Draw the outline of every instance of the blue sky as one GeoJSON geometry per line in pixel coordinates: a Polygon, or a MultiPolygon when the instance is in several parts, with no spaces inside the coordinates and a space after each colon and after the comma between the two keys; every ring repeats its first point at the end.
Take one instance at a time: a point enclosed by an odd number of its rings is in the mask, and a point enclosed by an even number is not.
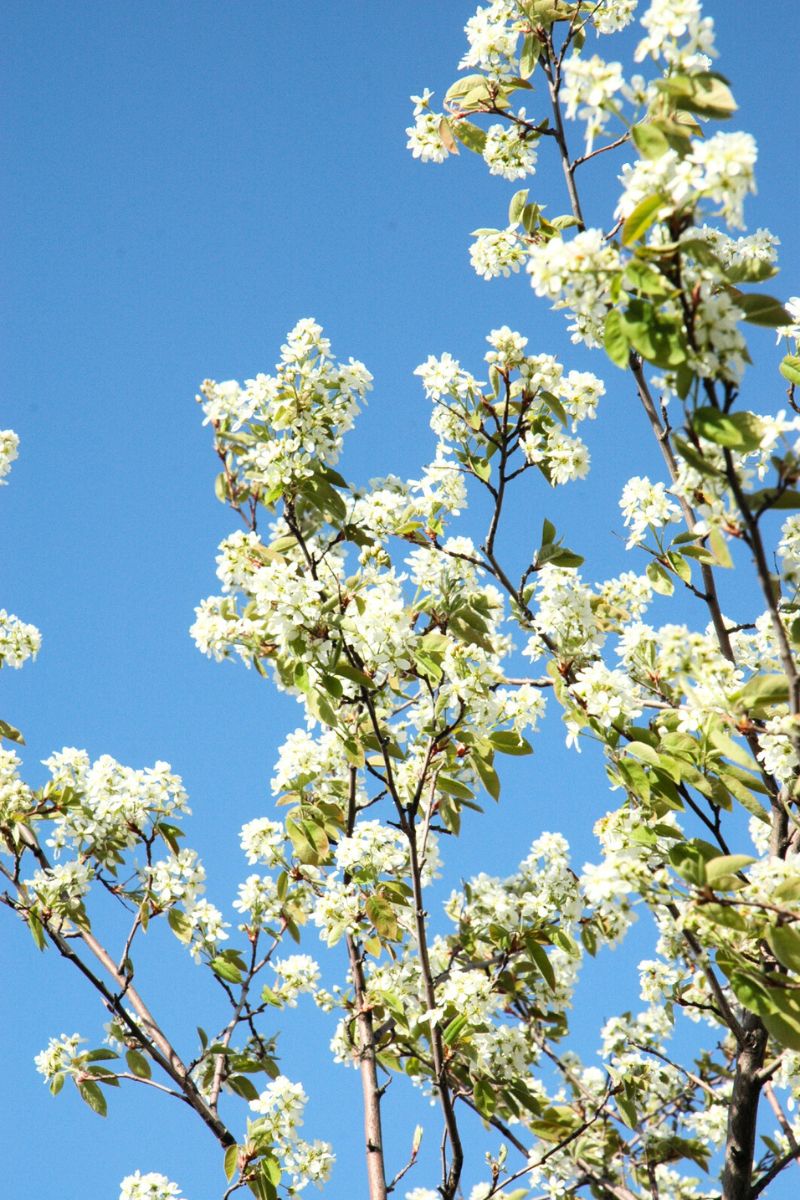
{"type": "MultiPolygon", "coordinates": [[[[602,420],[590,432],[595,471],[586,483],[551,496],[539,489],[513,533],[533,537],[548,514],[600,577],[625,565],[615,500],[630,470],[629,448],[646,442],[628,381],[604,360],[572,349],[561,317],[545,310],[523,278],[486,284],[472,273],[466,253],[470,229],[501,223],[514,185],[490,177],[471,156],[424,168],[404,149],[410,94],[432,86],[440,95],[454,77],[470,5],[452,0],[401,5],[313,0],[299,11],[274,0],[8,3],[1,14],[6,86],[3,278],[5,299],[2,425],[20,432],[21,456],[1,497],[6,543],[0,604],[42,627],[41,659],[21,673],[2,672],[2,715],[24,729],[29,778],[41,780],[40,758],[70,744],[138,766],[167,758],[186,781],[194,811],[189,833],[210,871],[210,898],[223,905],[244,873],[236,832],[244,821],[269,811],[269,775],[276,747],[300,712],[252,674],[202,659],[187,635],[195,604],[214,589],[214,553],[233,521],[213,497],[214,458],[193,397],[202,378],[244,377],[271,368],[285,331],[302,315],[317,316],[340,356],[362,358],[375,376],[375,391],[347,451],[346,471],[360,481],[385,472],[414,476],[431,449],[425,400],[411,371],[429,354],[449,350],[479,375],[488,330],[506,322],[530,337],[529,345],[605,375],[609,389],[602,420]]],[[[114,1096],[106,1125],[67,1092],[52,1101],[31,1063],[50,1035],[77,1030],[96,1039],[103,1014],[55,955],[35,956],[26,932],[5,918],[1,937],[6,965],[0,986],[4,1178],[10,1196],[32,1200],[57,1185],[62,1200],[116,1200],[119,1177],[139,1166],[174,1176],[191,1200],[220,1195],[217,1148],[177,1105],[138,1094],[114,1096]]],[[[750,228],[765,224],[781,237],[783,270],[773,290],[782,297],[800,292],[800,241],[796,221],[796,11],[790,0],[759,6],[744,0],[709,0],[705,10],[718,20],[719,67],[731,77],[740,107],[735,126],[755,132],[760,147],[759,194],[748,206],[750,228]]],[[[536,832],[562,823],[565,795],[577,826],[576,865],[591,855],[590,824],[608,805],[602,771],[589,754],[564,760],[558,721],[540,740],[534,774],[511,780],[508,799],[460,847],[456,873],[511,870],[536,832]]],[[[289,1013],[283,1043],[287,1074],[318,1081],[307,1133],[335,1141],[341,1165],[326,1197],[345,1200],[359,1178],[356,1074],[321,1066],[330,1030],[289,1013]]],[[[147,971],[165,1023],[180,1027],[185,1008],[215,1009],[200,974],[167,936],[147,971]]],[[[773,388],[771,335],[754,338],[758,407],[773,388]]],[[[561,172],[542,155],[531,193],[558,202],[561,172]]],[[[599,171],[592,176],[590,210],[604,216],[613,198],[599,171]]],[[[395,1161],[401,1160],[416,1117],[401,1104],[395,1161]]],[[[636,468],[656,470],[655,454],[646,446],[636,468]]],[[[621,964],[613,961],[597,973],[604,987],[621,964]]],[[[586,1037],[597,1016],[584,1014],[586,1037]]]]}

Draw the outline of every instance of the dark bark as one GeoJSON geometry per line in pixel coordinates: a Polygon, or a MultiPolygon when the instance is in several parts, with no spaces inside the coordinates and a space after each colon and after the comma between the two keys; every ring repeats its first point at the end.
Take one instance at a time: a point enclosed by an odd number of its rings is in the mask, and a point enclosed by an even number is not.
{"type": "Polygon", "coordinates": [[[741,1024],[743,1040],[737,1052],[735,1073],[729,1111],[725,1163],[723,1175],[723,1200],[750,1200],[758,1109],[763,1084],[760,1075],[767,1043],[767,1033],[759,1018],[748,1011],[742,1016],[741,1024]]]}

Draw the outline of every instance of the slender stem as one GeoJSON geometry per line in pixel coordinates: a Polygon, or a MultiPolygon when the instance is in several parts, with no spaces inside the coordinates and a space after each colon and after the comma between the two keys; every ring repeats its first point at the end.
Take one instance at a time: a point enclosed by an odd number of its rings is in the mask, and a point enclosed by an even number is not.
{"type": "MultiPolygon", "coordinates": [[[[642,359],[637,355],[631,355],[630,367],[639,397],[659,446],[673,484],[677,482],[679,474],[678,465],[670,440],[668,431],[662,423],[644,375],[642,359]]],[[[705,592],[705,598],[720,648],[724,656],[732,663],[736,660],[719,602],[713,570],[708,563],[700,563],[701,575],[705,592]]],[[[679,495],[678,500],[687,528],[693,530],[697,522],[696,515],[686,499],[679,495]]]]}
{"type": "Polygon", "coordinates": [[[573,214],[581,230],[586,228],[574,177],[574,167],[571,162],[567,144],[559,97],[560,87],[560,72],[554,56],[552,42],[548,37],[541,59],[548,86],[554,119],[556,140],[559,150],[565,182],[573,214]]]}
{"type": "Polygon", "coordinates": [[[768,1081],[763,1084],[764,1094],[793,1153],[795,1163],[800,1167],[800,1150],[792,1128],[775,1093],[772,1083],[768,1081]]]}
{"type": "Polygon", "coordinates": [[[619,147],[631,139],[628,131],[615,140],[609,143],[573,160],[571,167],[572,173],[579,166],[591,160],[601,154],[619,147]]]}
{"type": "MultiPolygon", "coordinates": [[[[118,967],[111,955],[88,928],[76,927],[75,934],[102,966],[118,990],[116,994],[87,965],[65,937],[46,920],[42,920],[42,926],[61,955],[76,967],[101,995],[110,1011],[116,1014],[146,1048],[156,1062],[177,1085],[186,1101],[200,1116],[223,1147],[236,1142],[230,1132],[201,1095],[189,1071],[132,983],[131,975],[118,967]],[[124,996],[137,1015],[141,1024],[133,1020],[122,1001],[124,996]]],[[[44,869],[51,869],[49,861],[32,831],[22,826],[24,843],[44,869]]],[[[23,883],[13,881],[19,897],[18,908],[27,912],[28,902],[23,883]]]]}
{"type": "MultiPolygon", "coordinates": [[[[249,988],[255,973],[258,938],[256,933],[251,942],[251,954],[250,965],[247,977],[242,985],[240,995],[230,1020],[218,1042],[227,1049],[240,1019],[242,1011],[246,1003],[249,988]]],[[[209,1106],[216,1111],[220,1092],[224,1078],[226,1063],[226,1055],[220,1053],[215,1064],[213,1078],[209,1096],[209,1106]]]]}
{"type": "MultiPolygon", "coordinates": [[[[207,1105],[172,1047],[160,1031],[158,1040],[153,1035],[153,1026],[146,1020],[142,1028],[130,1016],[121,1001],[81,958],[60,933],[43,923],[46,932],[61,955],[73,964],[100,994],[109,1010],[119,1018],[147,1050],[154,1060],[175,1083],[180,1090],[180,1098],[195,1110],[223,1147],[235,1144],[235,1139],[225,1125],[207,1105]]],[[[125,984],[121,977],[117,977],[116,982],[125,984]]],[[[114,970],[110,956],[105,955],[114,970]]]]}
{"type": "Polygon", "coordinates": [[[449,1170],[443,1165],[443,1177],[441,1189],[443,1200],[454,1200],[460,1180],[463,1163],[463,1149],[454,1108],[454,1102],[447,1078],[442,1035],[440,1025],[435,1015],[436,1001],[435,988],[428,950],[426,925],[422,894],[421,875],[417,844],[416,828],[413,818],[409,819],[403,814],[403,826],[409,845],[415,923],[420,964],[425,1000],[430,1016],[430,1028],[432,1055],[436,1082],[451,1152],[449,1170]]]}
{"type": "Polygon", "coordinates": [[[775,1161],[772,1165],[758,1181],[751,1187],[749,1195],[749,1200],[755,1200],[780,1173],[792,1162],[795,1157],[795,1152],[792,1149],[783,1156],[775,1161]]]}
{"type": "MultiPolygon", "coordinates": [[[[386,1200],[387,1190],[381,1115],[381,1090],[378,1083],[375,1033],[372,1012],[368,1001],[361,946],[351,934],[347,932],[346,943],[354,991],[359,1065],[363,1102],[365,1149],[369,1200],[386,1200]]],[[[348,837],[352,835],[357,817],[356,802],[357,769],[351,766],[349,774],[348,814],[346,832],[348,837]]],[[[346,874],[345,883],[350,880],[346,874]]]]}

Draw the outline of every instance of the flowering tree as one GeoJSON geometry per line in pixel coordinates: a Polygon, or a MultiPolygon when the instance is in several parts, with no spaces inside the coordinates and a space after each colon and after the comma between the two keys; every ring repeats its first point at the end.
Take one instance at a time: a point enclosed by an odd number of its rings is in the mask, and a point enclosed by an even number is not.
{"type": "MultiPolygon", "coordinates": [[[[633,568],[602,583],[557,533],[557,489],[587,474],[590,458],[577,428],[598,415],[606,388],[598,375],[572,369],[506,326],[490,331],[480,380],[447,353],[416,368],[432,407],[435,454],[413,482],[388,476],[358,488],[337,471],[342,445],[373,382],[363,363],[336,360],[319,324],[306,318],[290,332],[274,371],[241,383],[205,381],[199,399],[219,463],[216,493],[240,522],[217,557],[221,593],[200,603],[191,633],[204,654],[237,658],[301,702],[305,720],[281,747],[272,789],[284,812],[254,818],[240,832],[247,869],[234,903],[234,928],[204,895],[205,870],[183,842],[187,795],[166,762],[141,771],[70,748],[48,758],[49,783],[35,792],[21,779],[15,727],[0,723],[3,904],[26,923],[38,949],[53,948],[97,992],[109,1018],[103,1044],[55,1036],[35,1063],[55,1094],[69,1081],[101,1116],[111,1088],[137,1083],[188,1105],[222,1148],[218,1194],[293,1195],[330,1177],[333,1148],[301,1135],[305,1089],[281,1074],[274,1046],[279,1014],[305,993],[338,1021],[331,1052],[361,1074],[366,1192],[374,1200],[399,1192],[419,1156],[420,1132],[405,1164],[386,1161],[387,1082],[401,1073],[439,1108],[441,1164],[406,1200],[521,1200],[525,1196],[754,1200],[800,1158],[793,1108],[800,1089],[800,869],[798,863],[800,480],[800,304],[753,291],[776,273],[776,238],[765,230],[742,237],[744,200],[754,189],[755,141],[717,127],[737,110],[729,83],[711,68],[715,35],[697,0],[654,0],[643,10],[633,76],[594,51],[635,21],[638,0],[495,0],[467,22],[468,50],[438,112],[427,89],[415,102],[408,147],[422,161],[441,163],[466,147],[504,180],[527,180],[537,169],[563,172],[565,213],[548,215],[527,189],[516,193],[502,227],[477,230],[469,255],[483,279],[526,270],[535,294],[567,313],[573,342],[597,349],[598,371],[637,397],[664,461],[664,478],[631,477],[619,501],[633,568]],[[480,875],[451,893],[442,922],[425,895],[488,798],[499,801],[505,756],[527,757],[548,696],[565,718],[568,747],[599,746],[618,805],[596,824],[597,862],[574,872],[563,832],[541,833],[504,879],[480,875]],[[192,1044],[163,1028],[138,984],[137,962],[158,919],[215,980],[229,1005],[227,1021],[192,1044]],[[570,1040],[570,1010],[583,959],[622,943],[637,911],[646,915],[653,951],[639,966],[643,1009],[611,1018],[600,1031],[599,1065],[582,1061],[570,1040]],[[747,323],[778,329],[774,395],[746,408],[747,323]],[[581,189],[582,167],[600,156],[622,183],[616,211],[593,213],[581,189]],[[508,545],[502,531],[515,504],[539,505],[541,533],[531,545],[508,545]],[[113,950],[94,930],[110,899],[125,921],[113,950]],[[339,982],[324,988],[312,950],[321,939],[339,982]],[[487,527],[461,524],[468,499],[482,495],[487,527]],[[491,1136],[486,1155],[468,1153],[481,1122],[491,1136]],[[672,605],[671,622],[646,624],[647,609],[672,605]]],[[[0,663],[18,668],[40,648],[38,630],[1,611],[0,663]]],[[[177,1184],[139,1171],[122,1181],[120,1200],[178,1198],[177,1184]]],[[[14,434],[0,433],[0,477],[18,453],[14,434]]]]}

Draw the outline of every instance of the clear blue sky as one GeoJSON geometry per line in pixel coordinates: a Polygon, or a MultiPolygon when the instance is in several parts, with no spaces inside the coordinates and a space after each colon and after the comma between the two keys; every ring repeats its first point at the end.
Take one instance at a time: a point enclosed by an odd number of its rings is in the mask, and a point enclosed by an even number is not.
{"type": "MultiPolygon", "coordinates": [[[[363,358],[377,379],[370,406],[348,450],[347,468],[356,479],[389,472],[414,476],[429,450],[426,403],[411,372],[428,354],[449,350],[478,373],[488,330],[506,322],[530,336],[530,349],[560,352],[571,365],[588,365],[522,279],[485,284],[472,273],[466,251],[471,228],[501,223],[513,185],[490,177],[470,156],[424,168],[404,150],[410,95],[428,85],[441,93],[454,76],[470,5],[452,0],[399,4],[313,0],[300,8],[270,0],[91,0],[71,4],[15,0],[3,8],[5,210],[3,394],[0,424],[21,434],[21,457],[0,497],[6,540],[0,604],[42,627],[41,659],[21,673],[2,672],[2,714],[25,730],[30,779],[41,780],[40,758],[68,744],[139,766],[166,758],[185,779],[195,811],[189,837],[207,863],[213,900],[225,905],[244,871],[236,834],[242,822],[267,811],[273,752],[299,714],[253,674],[202,659],[187,635],[195,603],[215,589],[214,553],[233,521],[213,497],[214,462],[193,396],[203,377],[243,377],[271,368],[284,333],[301,315],[321,320],[340,355],[363,358]]],[[[50,1035],[77,1030],[96,1038],[103,1014],[64,964],[34,955],[27,933],[3,917],[1,1151],[7,1195],[30,1200],[57,1189],[60,1200],[116,1200],[119,1178],[139,1166],[175,1177],[191,1200],[215,1200],[222,1180],[218,1148],[180,1107],[147,1094],[114,1095],[105,1125],[66,1091],[53,1101],[31,1063],[50,1035]]],[[[709,0],[705,10],[717,19],[721,69],[732,78],[741,110],[735,125],[754,132],[760,145],[759,195],[747,208],[751,226],[766,225],[781,236],[784,271],[774,290],[783,296],[800,292],[796,156],[796,3],[709,0]]],[[[608,805],[602,771],[586,756],[564,760],[558,720],[540,742],[535,776],[520,780],[492,822],[465,840],[454,875],[511,869],[539,830],[558,826],[566,788],[577,826],[576,866],[592,855],[591,823],[608,805]]],[[[590,433],[596,469],[589,482],[543,501],[600,577],[624,563],[614,505],[629,470],[628,445],[646,435],[624,377],[600,358],[591,360],[610,385],[602,421],[590,433]]],[[[284,1069],[316,1091],[306,1132],[334,1140],[341,1161],[329,1200],[362,1194],[359,1116],[356,1074],[322,1066],[330,1030],[287,1014],[284,1069]]],[[[159,1013],[179,1026],[185,1007],[215,1012],[200,972],[163,939],[164,979],[149,968],[159,1013]]],[[[561,182],[553,162],[532,185],[555,201],[561,182]]],[[[400,1163],[415,1118],[406,1112],[394,1150],[400,1163]]],[[[538,531],[543,512],[520,517],[519,537],[538,531]]],[[[603,213],[610,202],[597,177],[591,202],[603,213]]],[[[597,974],[606,983],[620,964],[612,962],[597,974]]],[[[754,343],[769,361],[770,336],[754,343]]]]}

